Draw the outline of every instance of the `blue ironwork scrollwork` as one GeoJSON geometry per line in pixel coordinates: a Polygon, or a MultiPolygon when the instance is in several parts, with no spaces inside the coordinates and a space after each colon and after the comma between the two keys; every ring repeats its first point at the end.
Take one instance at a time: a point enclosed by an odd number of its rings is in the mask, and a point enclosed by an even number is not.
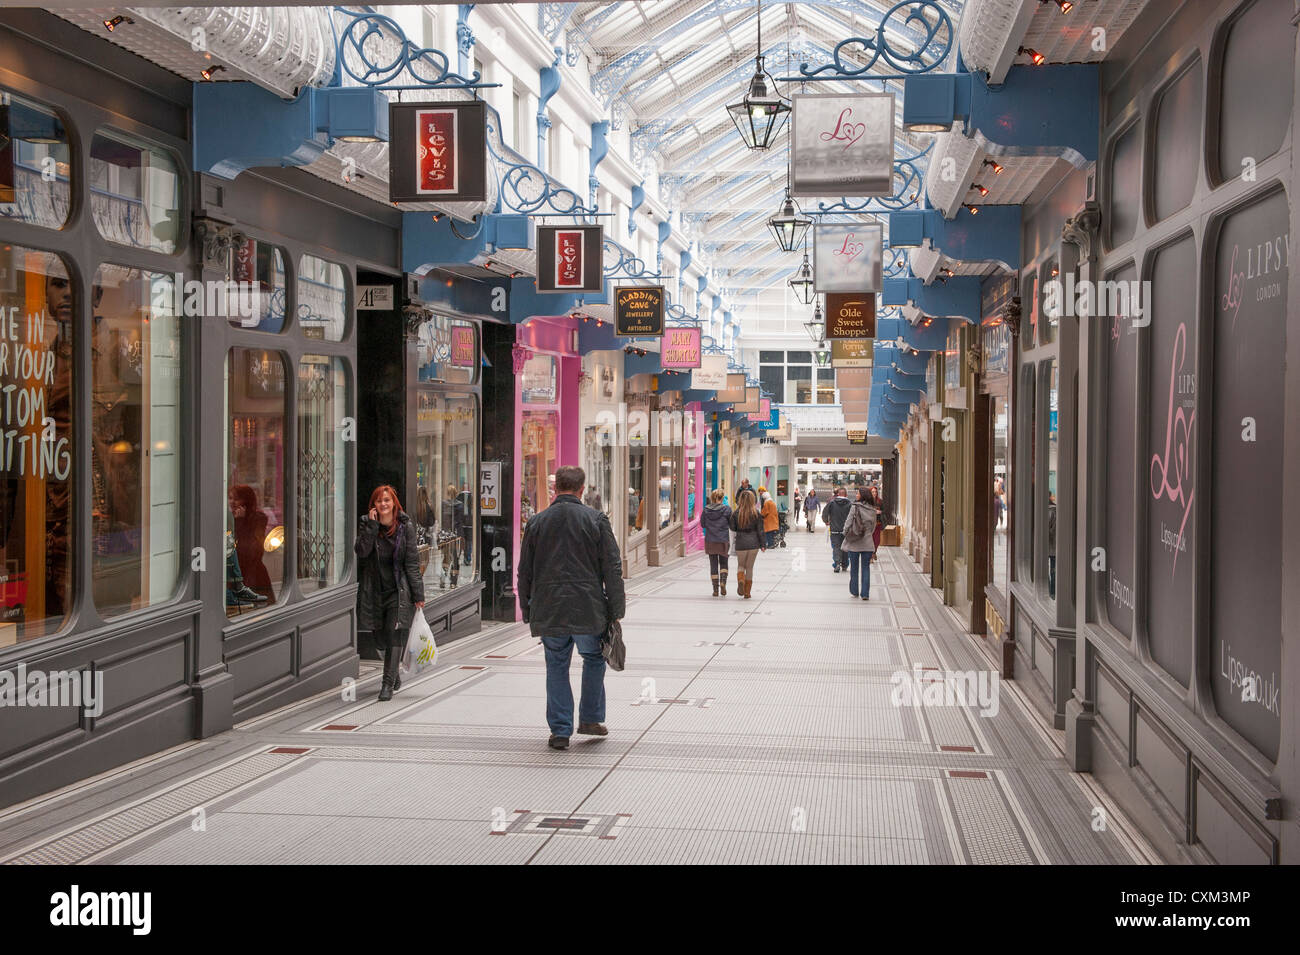
{"type": "Polygon", "coordinates": [[[500,205],[514,213],[573,216],[595,216],[596,208],[587,206],[579,194],[561,185],[505,145],[495,124],[500,121],[494,110],[489,108],[487,125],[487,149],[500,170],[500,205]]]}
{"type": "Polygon", "coordinates": [[[606,278],[615,277],[631,279],[658,279],[662,277],[659,273],[649,271],[644,261],[629,250],[606,236],[603,241],[603,249],[604,263],[603,274],[606,278]]]}
{"type": "Polygon", "coordinates": [[[949,14],[934,0],[903,0],[886,11],[873,37],[850,37],[838,42],[832,52],[832,62],[811,70],[806,62],[799,66],[800,79],[817,79],[834,80],[854,78],[885,79],[890,77],[869,73],[881,58],[902,75],[912,75],[931,71],[943,63],[952,49],[955,39],[955,30],[949,14]],[[901,22],[887,27],[896,35],[907,35],[916,41],[913,49],[902,49],[890,42],[886,27],[896,15],[901,22]],[[866,62],[852,62],[847,57],[864,57],[866,62]]]}
{"type": "Polygon", "coordinates": [[[361,85],[391,89],[473,89],[495,84],[480,84],[481,75],[477,70],[468,78],[452,71],[447,55],[436,49],[419,47],[407,38],[400,25],[390,18],[378,13],[352,10],[336,6],[335,12],[351,18],[339,35],[336,61],[340,70],[361,85]],[[394,85],[405,74],[413,79],[415,85],[394,85]],[[390,59],[383,49],[396,38],[396,46],[390,59]],[[345,56],[349,51],[355,56],[345,56]]]}

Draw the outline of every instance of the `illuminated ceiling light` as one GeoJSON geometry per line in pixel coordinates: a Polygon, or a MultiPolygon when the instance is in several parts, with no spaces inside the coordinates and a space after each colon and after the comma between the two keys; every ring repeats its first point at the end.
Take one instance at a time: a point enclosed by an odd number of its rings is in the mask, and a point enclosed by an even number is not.
{"type": "Polygon", "coordinates": [[[207,67],[201,71],[201,75],[204,81],[212,82],[212,76],[219,71],[224,71],[225,67],[220,64],[214,64],[207,67]]]}
{"type": "Polygon", "coordinates": [[[787,188],[785,198],[778,214],[768,219],[767,224],[782,251],[791,252],[802,242],[813,220],[801,216],[787,188]]]}
{"type": "Polygon", "coordinates": [[[788,284],[792,289],[797,299],[803,304],[807,305],[812,303],[816,294],[814,288],[814,280],[806,249],[806,232],[805,234],[805,249],[802,262],[794,277],[788,280],[788,284]]]}
{"type": "MultiPolygon", "coordinates": [[[[1068,13],[1073,8],[1074,4],[1071,0],[1052,0],[1058,7],[1063,15],[1068,13]]],[[[1047,2],[1047,0],[1040,0],[1040,3],[1047,2]]]]}
{"type": "Polygon", "coordinates": [[[761,150],[769,148],[790,114],[791,105],[776,92],[775,80],[765,71],[761,39],[761,0],[755,0],[758,11],[758,41],[754,75],[751,79],[747,90],[741,100],[725,107],[748,148],[761,150]]]}
{"type": "Polygon", "coordinates": [[[951,268],[945,267],[939,270],[944,276],[948,277],[952,277],[955,273],[951,268]]]}
{"type": "Polygon", "coordinates": [[[993,170],[995,175],[999,175],[1004,171],[1004,166],[993,160],[987,158],[983,160],[983,165],[991,167],[993,170]]]}
{"type": "Polygon", "coordinates": [[[972,204],[967,203],[962,206],[972,214],[970,215],[977,215],[979,210],[976,206],[972,204]]]}
{"type": "Polygon", "coordinates": [[[121,15],[116,15],[110,19],[102,21],[106,30],[111,33],[115,31],[115,28],[123,23],[130,25],[134,25],[134,20],[129,17],[121,15]]]}
{"type": "Polygon", "coordinates": [[[1025,55],[1029,56],[1034,66],[1041,65],[1045,59],[1044,55],[1031,48],[1020,46],[1017,51],[1018,55],[1025,55]]]}
{"type": "Polygon", "coordinates": [[[987,196],[989,191],[989,189],[978,183],[971,183],[970,188],[979,191],[982,197],[987,196]]]}

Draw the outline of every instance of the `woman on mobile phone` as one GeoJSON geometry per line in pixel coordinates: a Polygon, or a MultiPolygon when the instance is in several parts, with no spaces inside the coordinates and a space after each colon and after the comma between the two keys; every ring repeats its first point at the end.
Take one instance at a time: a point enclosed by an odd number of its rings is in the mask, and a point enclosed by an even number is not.
{"type": "Polygon", "coordinates": [[[415,524],[402,508],[395,489],[388,485],[381,485],[372,492],[368,514],[362,518],[354,550],[359,557],[358,627],[373,632],[377,647],[384,647],[385,657],[380,701],[390,700],[394,692],[400,688],[399,665],[404,652],[415,612],[422,611],[424,604],[423,580],[419,570],[418,547],[415,524]]]}

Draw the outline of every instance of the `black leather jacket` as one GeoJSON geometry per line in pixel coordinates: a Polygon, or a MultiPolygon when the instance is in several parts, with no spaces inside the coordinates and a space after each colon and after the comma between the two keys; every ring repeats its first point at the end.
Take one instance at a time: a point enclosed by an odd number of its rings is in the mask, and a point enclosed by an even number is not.
{"type": "Polygon", "coordinates": [[[519,558],[517,589],[522,615],[535,637],[603,633],[610,619],[621,619],[627,611],[620,552],[607,516],[583,504],[574,494],[558,494],[551,505],[528,520],[519,558]]]}
{"type": "MultiPolygon", "coordinates": [[[[425,600],[423,581],[420,574],[417,533],[417,526],[406,513],[402,512],[398,517],[394,556],[394,569],[398,592],[398,618],[396,626],[400,629],[410,628],[415,610],[414,604],[425,600]]],[[[384,617],[378,566],[375,557],[376,536],[381,524],[363,515],[354,549],[358,557],[358,573],[359,585],[357,602],[358,629],[373,631],[383,629],[384,617]]]]}
{"type": "Polygon", "coordinates": [[[835,497],[823,508],[821,518],[828,526],[831,533],[843,533],[844,525],[852,505],[847,497],[835,497]]]}

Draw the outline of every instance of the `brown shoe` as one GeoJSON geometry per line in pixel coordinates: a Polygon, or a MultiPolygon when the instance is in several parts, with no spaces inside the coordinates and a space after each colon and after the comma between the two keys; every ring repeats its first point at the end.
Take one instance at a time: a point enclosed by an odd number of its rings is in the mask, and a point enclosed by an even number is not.
{"type": "Polygon", "coordinates": [[[567,749],[569,742],[569,738],[551,735],[548,741],[548,746],[553,749],[560,750],[567,749]]]}
{"type": "Polygon", "coordinates": [[[608,736],[608,730],[603,723],[580,723],[576,732],[583,735],[604,736],[608,736]]]}

